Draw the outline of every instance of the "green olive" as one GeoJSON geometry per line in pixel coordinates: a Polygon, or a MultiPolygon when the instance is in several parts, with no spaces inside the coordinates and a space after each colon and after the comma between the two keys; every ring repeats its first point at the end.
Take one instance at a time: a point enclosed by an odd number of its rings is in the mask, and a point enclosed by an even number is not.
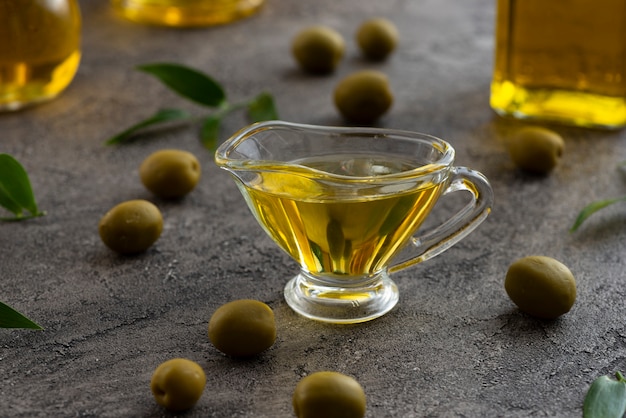
{"type": "Polygon", "coordinates": [[[554,319],[570,311],[576,299],[576,284],[575,279],[570,270],[562,263],[552,258],[544,256],[529,256],[520,259],[511,264],[507,272],[505,280],[505,289],[509,297],[522,311],[539,318],[554,319]]]}
{"type": "Polygon", "coordinates": [[[193,190],[199,180],[201,172],[200,164],[196,157],[191,153],[186,151],[171,149],[165,149],[153,153],[146,158],[140,166],[139,171],[140,177],[142,182],[146,188],[156,195],[163,198],[179,198],[184,196],[193,190]]]}
{"type": "Polygon", "coordinates": [[[546,174],[556,167],[559,162],[564,150],[564,142],[561,136],[555,132],[548,129],[537,127],[527,127],[519,130],[512,136],[509,142],[508,150],[512,160],[516,166],[522,170],[538,174],[546,174]]]}
{"type": "Polygon", "coordinates": [[[194,406],[201,396],[203,392],[206,382],[206,376],[201,366],[194,361],[182,358],[176,358],[167,361],[159,365],[155,370],[152,376],[150,387],[157,403],[170,411],[179,411],[186,410],[194,406]]]}
{"type": "Polygon", "coordinates": [[[350,122],[368,124],[373,123],[389,110],[393,102],[393,95],[386,75],[379,71],[373,70],[362,70],[353,73],[342,79],[338,84],[334,92],[334,102],[337,108],[344,118],[350,122]]]}
{"type": "Polygon", "coordinates": [[[363,388],[354,378],[337,372],[329,371],[321,371],[309,375],[300,380],[296,386],[292,401],[295,414],[299,418],[363,418],[366,411],[366,398],[363,388]]]}
{"type": "Polygon", "coordinates": [[[357,43],[365,57],[373,61],[381,61],[387,58],[393,51],[397,45],[399,37],[398,31],[395,25],[389,20],[382,18],[372,18],[362,23],[358,29],[356,36],[357,43]]]}
{"type": "Polygon", "coordinates": [[[311,26],[299,32],[295,37],[292,44],[292,53],[300,67],[307,72],[318,74],[324,74],[333,72],[343,57],[345,49],[345,42],[341,34],[333,29],[322,26],[311,26]]]}
{"type": "Polygon", "coordinates": [[[256,300],[243,299],[229,302],[219,307],[214,313],[210,319],[208,327],[208,335],[211,342],[216,348],[224,353],[233,357],[249,357],[259,354],[273,345],[276,338],[276,329],[274,315],[272,309],[264,303],[256,300]]]}
{"type": "Polygon", "coordinates": [[[108,211],[101,219],[99,223],[99,233],[102,240],[106,246],[115,251],[122,254],[133,254],[142,252],[148,249],[151,245],[155,243],[160,236],[163,226],[163,220],[160,210],[153,204],[144,200],[131,200],[119,204],[108,211]]]}

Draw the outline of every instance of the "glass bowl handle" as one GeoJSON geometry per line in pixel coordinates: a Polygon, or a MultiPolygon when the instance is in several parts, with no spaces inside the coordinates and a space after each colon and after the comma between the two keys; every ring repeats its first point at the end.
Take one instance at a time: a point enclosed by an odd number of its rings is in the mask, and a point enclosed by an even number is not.
{"type": "Polygon", "coordinates": [[[465,206],[446,221],[438,226],[412,238],[408,245],[408,251],[403,251],[389,268],[390,272],[398,271],[414,264],[419,263],[434,257],[451,247],[469,234],[484,221],[491,211],[493,203],[493,191],[487,179],[480,173],[465,167],[453,167],[450,176],[450,184],[441,196],[460,191],[469,192],[472,198],[465,206]]]}

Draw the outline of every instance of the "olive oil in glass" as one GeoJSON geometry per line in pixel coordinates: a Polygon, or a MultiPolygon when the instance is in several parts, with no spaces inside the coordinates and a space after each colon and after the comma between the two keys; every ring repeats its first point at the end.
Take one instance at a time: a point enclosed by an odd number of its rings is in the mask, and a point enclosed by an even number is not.
{"type": "Polygon", "coordinates": [[[491,106],[499,114],[521,118],[537,119],[587,127],[618,128],[626,125],[626,0],[498,0],[496,27],[495,65],[491,89],[491,106]]]}
{"type": "MultiPolygon", "coordinates": [[[[427,183],[390,194],[388,190],[370,190],[358,193],[354,187],[341,191],[323,188],[324,177],[313,179],[302,176],[273,172],[269,166],[258,173],[258,179],[246,185],[249,204],[257,219],[273,239],[288,253],[311,273],[350,276],[370,275],[383,269],[416,231],[433,207],[446,185],[427,183]]],[[[321,172],[363,177],[399,173],[415,167],[392,157],[353,155],[338,155],[333,158],[329,157],[304,159],[291,163],[316,169],[321,172]]]]}
{"type": "Polygon", "coordinates": [[[132,21],[142,23],[176,27],[187,27],[225,24],[251,15],[257,12],[266,0],[111,0],[112,6],[119,14],[132,21]]]}
{"type": "Polygon", "coordinates": [[[15,110],[31,104],[49,100],[55,97],[70,84],[79,66],[81,54],[80,45],[81,18],[77,0],[0,0],[0,111],[15,110]]]}

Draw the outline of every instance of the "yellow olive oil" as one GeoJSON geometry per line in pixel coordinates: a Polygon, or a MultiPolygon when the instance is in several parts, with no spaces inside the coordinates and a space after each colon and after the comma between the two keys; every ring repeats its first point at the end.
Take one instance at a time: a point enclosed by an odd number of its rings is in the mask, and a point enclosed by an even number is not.
{"type": "Polygon", "coordinates": [[[81,23],[79,7],[76,0],[0,0],[0,110],[14,110],[29,104],[48,100],[56,96],[69,85],[79,67],[80,57],[80,37],[81,23]]]}
{"type": "Polygon", "coordinates": [[[491,107],[500,114],[522,118],[540,119],[587,127],[617,128],[626,125],[626,1],[620,0],[498,0],[496,27],[495,65],[491,89],[491,107]]]}
{"type": "Polygon", "coordinates": [[[228,23],[254,14],[263,4],[265,0],[111,0],[111,3],[116,11],[127,19],[140,23],[152,24],[176,27],[187,27],[212,25],[228,23]]]}
{"type": "Polygon", "coordinates": [[[446,185],[429,183],[417,184],[367,186],[372,178],[362,179],[367,176],[374,176],[410,170],[414,165],[405,164],[400,160],[377,156],[340,155],[332,157],[299,160],[293,163],[319,170],[317,178],[272,170],[271,166],[259,171],[257,179],[245,185],[248,204],[260,223],[274,240],[290,255],[313,274],[360,276],[377,272],[388,264],[389,260],[403,247],[427,216],[446,185]],[[340,174],[346,176],[345,187],[324,187],[324,173],[340,174]]]}

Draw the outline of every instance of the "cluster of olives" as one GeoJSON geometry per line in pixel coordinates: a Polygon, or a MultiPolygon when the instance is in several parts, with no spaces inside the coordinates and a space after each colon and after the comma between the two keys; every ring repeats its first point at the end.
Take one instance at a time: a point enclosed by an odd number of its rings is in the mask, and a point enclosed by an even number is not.
{"type": "MultiPolygon", "coordinates": [[[[163,217],[157,206],[147,200],[137,199],[123,202],[110,209],[99,221],[99,234],[105,245],[115,252],[126,255],[141,253],[154,244],[160,236],[163,228],[163,217]]],[[[158,197],[165,199],[182,198],[194,189],[200,178],[201,168],[197,158],[187,151],[167,149],[151,153],[139,166],[139,176],[141,181],[148,190],[158,197]]],[[[181,358],[174,358],[159,365],[153,374],[150,385],[156,402],[172,411],[179,411],[191,408],[198,400],[202,394],[206,383],[206,376],[201,366],[192,360],[181,358]]]]}
{"type": "MultiPolygon", "coordinates": [[[[243,299],[229,302],[219,307],[210,318],[208,326],[208,336],[210,341],[218,350],[232,357],[249,357],[259,354],[272,346],[276,338],[276,329],[273,311],[269,306],[262,302],[250,299],[243,299]]],[[[202,395],[206,382],[205,374],[201,366],[197,363],[188,359],[175,358],[167,361],[158,366],[152,376],[150,387],[155,399],[158,404],[171,411],[181,411],[193,407],[202,395]]]]}
{"type": "MultiPolygon", "coordinates": [[[[509,266],[505,279],[505,290],[509,297],[518,307],[521,311],[536,317],[546,319],[554,319],[570,311],[576,299],[576,281],[570,270],[562,263],[550,257],[542,256],[526,256],[515,261],[509,266]]],[[[535,175],[548,175],[559,163],[564,151],[564,140],[559,134],[547,128],[529,126],[516,130],[507,143],[510,157],[515,166],[521,170],[535,175]]]]}
{"type": "MultiPolygon", "coordinates": [[[[342,116],[348,121],[355,123],[369,124],[374,122],[389,110],[393,102],[393,96],[388,79],[383,72],[375,70],[356,71],[339,81],[335,89],[333,98],[335,105],[342,116]]],[[[345,54],[345,42],[341,34],[332,28],[317,25],[306,28],[298,33],[295,37],[292,44],[292,53],[297,62],[304,71],[315,74],[331,74],[337,67],[345,54]]],[[[395,50],[399,38],[398,31],[394,24],[385,18],[372,18],[362,23],[356,33],[356,41],[364,57],[372,61],[383,61],[395,50]]]]}
{"type": "MultiPolygon", "coordinates": [[[[220,351],[232,357],[243,358],[257,355],[268,349],[274,344],[276,337],[276,325],[273,311],[267,304],[253,299],[242,299],[229,302],[219,307],[210,318],[208,326],[208,337],[212,344],[220,351]]],[[[317,417],[334,418],[361,418],[365,415],[366,405],[366,398],[364,390],[354,378],[334,371],[320,371],[309,375],[300,380],[296,386],[292,399],[294,411],[298,418],[313,418],[317,417]]],[[[181,411],[193,407],[201,397],[206,383],[205,373],[200,365],[192,360],[181,358],[173,358],[159,365],[153,373],[150,386],[155,399],[158,404],[171,411],[181,411]]]]}
{"type": "MultiPolygon", "coordinates": [[[[163,228],[163,217],[157,206],[146,200],[139,199],[122,202],[111,209],[99,221],[99,235],[106,246],[121,254],[128,255],[140,253],[146,250],[156,242],[160,236],[163,228]]],[[[180,198],[192,191],[199,180],[201,171],[200,165],[196,157],[190,152],[179,150],[168,149],[154,152],[143,161],[139,169],[139,175],[142,182],[147,189],[157,196],[165,199],[180,198]]]]}

